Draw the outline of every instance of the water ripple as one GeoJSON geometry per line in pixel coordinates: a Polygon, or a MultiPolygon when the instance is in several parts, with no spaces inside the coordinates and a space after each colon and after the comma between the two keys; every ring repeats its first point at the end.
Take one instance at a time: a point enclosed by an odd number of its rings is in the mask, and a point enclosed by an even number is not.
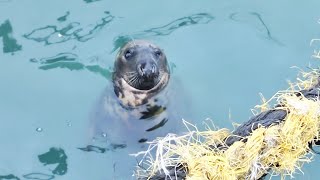
{"type": "Polygon", "coordinates": [[[19,180],[21,179],[16,176],[12,174],[8,174],[10,175],[0,175],[0,180],[19,180]]]}
{"type": "Polygon", "coordinates": [[[111,79],[111,74],[112,74],[110,70],[104,68],[97,64],[85,64],[79,61],[79,59],[78,55],[71,53],[60,53],[54,56],[38,59],[32,58],[34,59],[30,59],[30,62],[36,63],[40,64],[39,69],[45,70],[49,70],[59,68],[67,69],[72,71],[75,70],[87,70],[94,73],[102,76],[107,79],[111,79]]]}
{"type": "Polygon", "coordinates": [[[256,12],[244,13],[239,13],[237,12],[235,13],[230,14],[229,18],[234,21],[239,22],[248,23],[252,25],[267,39],[272,41],[281,46],[283,46],[285,45],[274,37],[272,35],[270,30],[260,14],[256,12]]]}
{"type": "Polygon", "coordinates": [[[12,26],[9,20],[7,20],[2,24],[0,26],[0,37],[2,37],[3,45],[3,52],[6,53],[12,53],[18,51],[20,51],[22,48],[22,46],[18,44],[16,39],[14,38],[12,34],[13,30],[12,26]]]}
{"type": "Polygon", "coordinates": [[[70,12],[68,11],[67,10],[66,14],[58,18],[57,17],[57,21],[62,22],[66,21],[68,16],[70,15],[70,12]]]}
{"type": "Polygon", "coordinates": [[[214,17],[207,13],[197,13],[199,14],[195,14],[177,19],[165,25],[153,28],[152,28],[142,31],[129,35],[121,35],[115,38],[114,43],[114,47],[112,51],[113,52],[124,45],[124,44],[133,39],[142,39],[150,37],[159,36],[163,36],[168,35],[175,31],[176,30],[181,28],[182,27],[200,24],[206,24],[213,20],[215,18],[214,17]]]}
{"type": "Polygon", "coordinates": [[[85,152],[89,152],[104,153],[108,151],[115,151],[119,149],[123,149],[127,147],[127,145],[122,143],[112,143],[108,144],[108,147],[104,148],[105,147],[101,147],[94,145],[87,145],[86,147],[78,148],[76,148],[85,152]]]}
{"type": "Polygon", "coordinates": [[[104,153],[108,150],[110,149],[99,147],[100,146],[88,145],[87,146],[82,148],[77,148],[80,150],[87,152],[93,152],[100,153],[104,153]]]}
{"type": "Polygon", "coordinates": [[[22,176],[27,179],[38,180],[49,180],[54,179],[55,176],[54,175],[50,175],[42,173],[30,173],[22,176]]]}
{"type": "Polygon", "coordinates": [[[49,25],[44,27],[38,28],[34,30],[29,33],[22,35],[27,39],[32,40],[38,42],[44,42],[46,46],[47,45],[61,43],[74,39],[78,41],[83,42],[87,41],[93,38],[97,33],[98,32],[108,24],[113,21],[115,17],[112,15],[107,11],[105,11],[105,16],[99,21],[95,24],[91,24],[86,26],[81,26],[81,22],[71,22],[69,23],[65,26],[61,28],[55,25],[49,25]]]}

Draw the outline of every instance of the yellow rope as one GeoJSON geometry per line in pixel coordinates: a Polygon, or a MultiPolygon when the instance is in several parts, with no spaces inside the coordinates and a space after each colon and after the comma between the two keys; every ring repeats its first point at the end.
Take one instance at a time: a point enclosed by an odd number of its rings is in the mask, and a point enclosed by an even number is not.
{"type": "MultiPolygon", "coordinates": [[[[318,99],[312,100],[293,94],[298,90],[307,89],[313,87],[317,81],[319,75],[316,70],[308,73],[303,73],[302,76],[305,80],[298,79],[298,83],[294,84],[290,84],[292,89],[285,91],[279,92],[270,100],[257,107],[262,111],[270,110],[269,104],[273,99],[284,106],[278,107],[288,112],[284,122],[268,127],[259,127],[252,132],[247,138],[247,142],[238,141],[234,143],[226,149],[211,148],[218,144],[224,143],[224,139],[232,135],[227,129],[199,131],[194,127],[195,130],[189,130],[188,134],[181,136],[170,134],[166,137],[157,139],[155,143],[151,145],[149,150],[145,155],[148,157],[149,169],[142,171],[138,171],[137,177],[147,176],[150,177],[156,172],[160,171],[168,173],[167,167],[173,166],[180,164],[187,166],[188,171],[187,178],[191,180],[220,179],[230,180],[243,179],[257,179],[267,172],[285,177],[290,176],[297,170],[301,170],[301,166],[306,162],[310,162],[312,155],[308,145],[309,142],[313,142],[315,138],[319,138],[320,122],[320,102],[318,99]],[[156,156],[151,156],[151,151],[156,149],[156,156]]],[[[193,126],[186,122],[185,123],[188,127],[193,126]]]]}

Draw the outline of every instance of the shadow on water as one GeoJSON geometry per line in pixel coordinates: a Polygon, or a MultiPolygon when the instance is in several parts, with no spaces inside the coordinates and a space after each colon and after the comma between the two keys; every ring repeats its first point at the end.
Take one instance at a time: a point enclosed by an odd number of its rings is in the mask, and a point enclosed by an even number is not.
{"type": "Polygon", "coordinates": [[[87,65],[82,63],[79,61],[79,57],[75,54],[71,53],[60,53],[52,57],[43,58],[39,59],[30,59],[30,62],[36,63],[40,64],[39,69],[46,70],[61,68],[67,69],[72,71],[75,70],[87,70],[96,74],[100,75],[109,80],[111,79],[111,71],[107,69],[103,68],[99,65],[95,64],[91,65],[87,65]]]}
{"type": "Polygon", "coordinates": [[[0,26],[0,37],[2,37],[3,45],[3,52],[6,53],[13,53],[22,49],[22,46],[18,44],[16,39],[14,38],[12,34],[13,30],[12,26],[9,20],[7,20],[2,24],[0,26]]]}
{"type": "Polygon", "coordinates": [[[112,52],[116,51],[119,47],[121,47],[126,43],[133,39],[142,39],[150,37],[159,36],[163,36],[168,35],[175,31],[176,30],[182,27],[187,26],[199,24],[206,24],[213,20],[215,18],[214,17],[207,13],[197,13],[199,14],[195,14],[177,19],[165,25],[158,27],[152,28],[142,31],[129,35],[121,35],[115,38],[114,43],[114,47],[112,51],[112,52]]]}
{"type": "MultiPolygon", "coordinates": [[[[115,17],[112,15],[107,11],[105,11],[105,16],[101,18],[101,20],[95,24],[91,24],[86,26],[82,26],[80,22],[71,22],[69,23],[65,26],[61,28],[55,25],[49,25],[45,27],[38,28],[29,33],[22,35],[27,39],[32,40],[38,42],[44,42],[46,46],[47,45],[61,43],[74,39],[78,41],[83,42],[87,41],[93,38],[97,33],[98,32],[108,24],[113,21],[115,17]]],[[[68,12],[66,15],[58,18],[58,22],[60,18],[60,22],[64,20],[68,16],[68,12]]]]}
{"type": "Polygon", "coordinates": [[[283,46],[285,45],[274,37],[272,35],[270,31],[270,30],[260,14],[256,12],[244,13],[238,13],[236,12],[229,15],[229,18],[234,21],[244,23],[249,23],[249,24],[254,26],[264,37],[265,38],[272,41],[278,45],[283,46]]]}

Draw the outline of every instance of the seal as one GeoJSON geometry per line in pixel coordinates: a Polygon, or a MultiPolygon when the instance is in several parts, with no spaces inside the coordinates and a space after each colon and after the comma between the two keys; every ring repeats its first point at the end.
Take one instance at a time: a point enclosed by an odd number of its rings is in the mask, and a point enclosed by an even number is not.
{"type": "MultiPolygon", "coordinates": [[[[149,42],[142,40],[134,40],[124,45],[119,51],[116,56],[113,69],[112,81],[107,82],[106,87],[98,98],[96,103],[91,112],[89,133],[92,140],[85,150],[100,150],[96,148],[102,146],[106,149],[116,153],[112,154],[112,157],[119,157],[117,164],[118,169],[114,170],[114,174],[108,178],[111,179],[119,175],[128,174],[130,167],[136,166],[136,161],[123,161],[123,157],[125,157],[132,153],[136,153],[144,149],[148,146],[147,141],[152,141],[158,137],[162,137],[170,133],[179,133],[183,131],[184,125],[181,120],[183,117],[189,119],[190,107],[191,103],[186,102],[185,89],[169,68],[169,64],[164,51],[157,46],[149,42]],[[117,149],[124,149],[118,151],[117,149]]],[[[115,169],[114,161],[110,162],[109,167],[115,169]]]]}
{"type": "Polygon", "coordinates": [[[167,86],[170,76],[169,68],[166,56],[162,49],[155,45],[149,42],[142,40],[135,40],[130,42],[129,42],[122,47],[118,53],[116,59],[114,66],[113,79],[114,92],[119,99],[122,105],[130,107],[135,107],[144,104],[148,103],[148,100],[153,97],[161,91],[167,86]]]}
{"type": "Polygon", "coordinates": [[[181,126],[181,120],[184,116],[184,105],[190,103],[184,103],[183,88],[179,88],[179,82],[174,80],[170,72],[169,64],[166,56],[163,50],[154,44],[143,40],[134,40],[124,45],[119,51],[116,56],[113,69],[112,84],[107,85],[91,114],[91,134],[95,139],[104,138],[108,143],[119,144],[125,144],[129,146],[135,146],[137,143],[143,146],[143,142],[152,140],[159,136],[163,136],[171,132],[178,132],[181,126]]]}

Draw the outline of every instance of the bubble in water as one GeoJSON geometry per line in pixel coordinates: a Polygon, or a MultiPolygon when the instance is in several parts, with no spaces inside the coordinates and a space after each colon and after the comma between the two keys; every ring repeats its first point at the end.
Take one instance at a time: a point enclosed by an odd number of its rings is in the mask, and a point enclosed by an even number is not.
{"type": "Polygon", "coordinates": [[[37,132],[42,132],[44,130],[40,127],[39,127],[37,128],[36,129],[37,132]]]}
{"type": "Polygon", "coordinates": [[[102,137],[107,137],[107,134],[106,133],[102,133],[102,137]]]}

